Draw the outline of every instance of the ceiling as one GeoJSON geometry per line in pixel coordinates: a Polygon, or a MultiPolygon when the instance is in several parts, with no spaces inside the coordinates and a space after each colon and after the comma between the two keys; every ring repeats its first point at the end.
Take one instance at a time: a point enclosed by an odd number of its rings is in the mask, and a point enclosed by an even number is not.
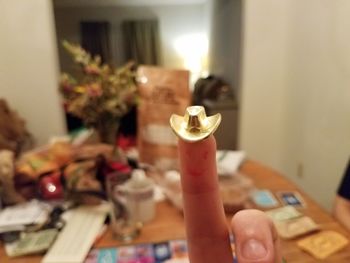
{"type": "Polygon", "coordinates": [[[55,6],[57,7],[84,6],[138,6],[159,5],[180,5],[197,4],[201,4],[205,3],[210,0],[53,0],[55,6]]]}

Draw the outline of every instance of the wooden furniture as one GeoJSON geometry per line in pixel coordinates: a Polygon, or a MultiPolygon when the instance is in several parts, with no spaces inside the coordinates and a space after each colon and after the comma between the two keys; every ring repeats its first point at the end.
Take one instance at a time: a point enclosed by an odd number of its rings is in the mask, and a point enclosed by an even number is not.
{"type": "MultiPolygon", "coordinates": [[[[299,210],[309,216],[325,230],[334,230],[350,238],[349,233],[328,213],[324,210],[314,201],[307,195],[287,179],[275,171],[262,165],[252,161],[246,161],[242,166],[241,171],[253,180],[256,187],[268,189],[274,192],[283,190],[288,191],[299,191],[302,195],[308,207],[299,210]]],[[[182,213],[167,202],[162,202],[157,205],[157,215],[155,219],[144,227],[141,236],[134,241],[136,243],[142,243],[162,241],[170,239],[185,238],[185,233],[182,213]]],[[[301,263],[309,263],[320,262],[308,254],[300,250],[296,245],[296,240],[287,241],[283,240],[281,242],[282,252],[288,263],[300,262],[301,263]]],[[[0,263],[35,263],[40,262],[42,256],[31,256],[9,259],[6,255],[3,246],[0,246],[0,263]]],[[[350,263],[350,244],[345,249],[331,256],[322,262],[343,263],[350,263]]],[[[96,247],[114,247],[122,244],[114,239],[110,228],[101,239],[96,243],[96,247]]],[[[228,221],[230,220],[231,216],[228,216],[228,221]]]]}

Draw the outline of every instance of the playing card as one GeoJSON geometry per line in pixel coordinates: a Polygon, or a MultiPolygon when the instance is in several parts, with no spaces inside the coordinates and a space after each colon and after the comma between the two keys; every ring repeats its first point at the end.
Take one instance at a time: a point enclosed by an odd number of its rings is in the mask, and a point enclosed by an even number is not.
{"type": "Polygon", "coordinates": [[[311,218],[306,216],[302,216],[302,217],[295,218],[287,220],[281,221],[276,221],[275,224],[277,231],[282,238],[289,239],[294,238],[301,235],[315,231],[319,229],[319,227],[311,218]]]}
{"type": "Polygon", "coordinates": [[[277,192],[277,194],[276,194],[281,201],[284,205],[289,205],[297,207],[304,207],[306,206],[304,201],[301,196],[298,192],[286,191],[282,191],[284,192],[277,192]]]}
{"type": "Polygon", "coordinates": [[[267,215],[271,217],[273,221],[282,221],[294,218],[300,217],[301,215],[302,214],[298,211],[292,206],[285,206],[283,207],[274,209],[267,211],[266,212],[267,215]]]}
{"type": "Polygon", "coordinates": [[[110,262],[116,262],[117,260],[117,250],[115,249],[101,249],[98,254],[97,262],[95,263],[110,262]]]}
{"type": "Polygon", "coordinates": [[[273,195],[269,190],[257,190],[252,193],[251,197],[255,204],[261,207],[269,208],[270,207],[275,207],[279,204],[275,197],[273,195]]]}
{"type": "Polygon", "coordinates": [[[162,243],[157,243],[153,245],[154,255],[157,262],[160,261],[164,261],[171,258],[171,251],[168,242],[160,242],[162,243]]]}
{"type": "Polygon", "coordinates": [[[188,256],[187,246],[187,242],[184,240],[172,240],[174,241],[170,241],[170,247],[173,259],[174,258],[184,258],[188,256]]]}
{"type": "Polygon", "coordinates": [[[190,263],[188,258],[174,258],[172,259],[167,260],[163,263],[190,263]]]}
{"type": "Polygon", "coordinates": [[[120,247],[118,251],[118,263],[128,263],[133,260],[136,260],[136,250],[135,246],[123,246],[125,247],[120,247]]]}
{"type": "Polygon", "coordinates": [[[338,251],[342,249],[348,244],[348,240],[342,235],[336,232],[332,231],[324,231],[319,233],[303,239],[297,242],[297,245],[302,249],[309,253],[318,259],[324,259],[338,251]]]}
{"type": "Polygon", "coordinates": [[[136,245],[136,254],[138,261],[136,262],[149,263],[155,263],[153,251],[153,246],[150,244],[139,244],[141,245],[136,245]]]}

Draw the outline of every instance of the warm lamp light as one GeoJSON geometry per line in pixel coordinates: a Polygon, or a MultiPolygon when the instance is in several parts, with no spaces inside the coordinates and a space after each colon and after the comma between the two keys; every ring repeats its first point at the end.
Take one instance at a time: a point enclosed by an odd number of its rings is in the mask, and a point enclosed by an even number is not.
{"type": "Polygon", "coordinates": [[[206,35],[202,33],[195,33],[193,34],[184,35],[178,38],[174,41],[174,45],[175,49],[179,55],[183,58],[184,67],[191,71],[191,85],[201,76],[204,71],[207,71],[206,66],[207,62],[208,50],[208,39],[206,35]]]}

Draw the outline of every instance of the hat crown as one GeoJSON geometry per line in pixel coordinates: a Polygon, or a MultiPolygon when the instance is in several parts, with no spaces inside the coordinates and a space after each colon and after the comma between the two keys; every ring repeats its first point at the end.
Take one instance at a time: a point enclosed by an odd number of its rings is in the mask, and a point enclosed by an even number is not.
{"type": "Polygon", "coordinates": [[[186,129],[191,132],[199,132],[203,129],[205,125],[206,115],[205,110],[203,106],[192,106],[187,108],[185,116],[185,120],[187,125],[186,129]]]}

